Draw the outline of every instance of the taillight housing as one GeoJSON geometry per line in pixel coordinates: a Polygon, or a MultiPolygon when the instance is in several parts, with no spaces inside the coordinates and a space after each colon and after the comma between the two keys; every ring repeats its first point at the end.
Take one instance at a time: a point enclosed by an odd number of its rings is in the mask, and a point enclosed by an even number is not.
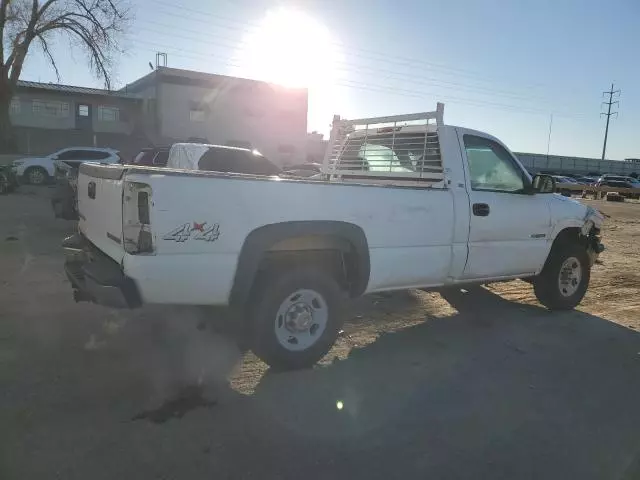
{"type": "Polygon", "coordinates": [[[134,254],[149,254],[154,252],[154,245],[153,236],[151,230],[151,220],[152,190],[150,185],[137,182],[125,182],[123,194],[123,208],[122,217],[124,248],[127,253],[134,254]]]}

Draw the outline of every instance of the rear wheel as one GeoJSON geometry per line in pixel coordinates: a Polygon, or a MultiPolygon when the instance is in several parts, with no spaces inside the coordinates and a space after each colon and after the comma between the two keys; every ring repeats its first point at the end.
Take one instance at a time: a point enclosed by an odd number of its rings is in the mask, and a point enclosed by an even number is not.
{"type": "Polygon", "coordinates": [[[311,367],[329,351],[336,339],[342,323],[341,310],[343,295],[337,280],[328,272],[310,267],[282,271],[272,270],[263,274],[254,292],[251,303],[249,325],[250,347],[259,358],[272,367],[281,370],[289,370],[311,367]]]}
{"type": "Polygon", "coordinates": [[[590,278],[590,261],[587,252],[583,246],[574,242],[559,245],[553,248],[541,274],[534,280],[534,291],[539,301],[546,307],[552,310],[567,310],[575,308],[581,301],[587,290],[590,278]]]}
{"type": "Polygon", "coordinates": [[[46,170],[40,167],[31,167],[25,171],[24,175],[28,183],[32,185],[42,185],[48,181],[49,176],[46,170]]]}

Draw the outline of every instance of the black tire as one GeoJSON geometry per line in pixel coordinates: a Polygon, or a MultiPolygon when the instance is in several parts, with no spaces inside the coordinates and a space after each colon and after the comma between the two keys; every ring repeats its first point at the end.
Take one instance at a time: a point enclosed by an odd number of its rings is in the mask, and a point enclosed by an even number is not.
{"type": "Polygon", "coordinates": [[[24,173],[24,177],[27,183],[31,185],[44,185],[49,181],[49,177],[48,173],[44,168],[40,167],[29,167],[24,173]]]}
{"type": "MultiPolygon", "coordinates": [[[[341,313],[344,295],[337,280],[329,273],[319,268],[309,267],[284,270],[271,270],[262,275],[253,291],[249,311],[248,336],[249,346],[257,356],[275,370],[291,370],[309,368],[326,355],[335,342],[343,321],[341,313]],[[277,315],[281,306],[295,298],[299,290],[307,290],[321,296],[327,316],[324,329],[308,348],[295,351],[285,348],[278,339],[276,332],[279,323],[281,331],[290,336],[289,340],[295,339],[295,345],[298,346],[297,333],[290,334],[281,328],[287,328],[282,315],[277,315]]],[[[317,310],[317,306],[310,307],[312,311],[311,322],[316,320],[315,316],[322,308],[317,310]]],[[[317,324],[311,323],[309,330],[309,337],[314,327],[318,330],[317,324]]]]}
{"type": "MultiPolygon", "coordinates": [[[[589,257],[585,247],[575,242],[554,246],[541,273],[533,282],[535,294],[540,303],[551,310],[569,310],[575,308],[582,300],[587,290],[589,284],[591,267],[589,257]],[[574,266],[576,262],[580,268],[580,280],[572,287],[560,285],[560,276],[565,262],[572,258],[576,260],[567,267],[574,266]]],[[[564,278],[569,283],[574,280],[564,278]]]]}

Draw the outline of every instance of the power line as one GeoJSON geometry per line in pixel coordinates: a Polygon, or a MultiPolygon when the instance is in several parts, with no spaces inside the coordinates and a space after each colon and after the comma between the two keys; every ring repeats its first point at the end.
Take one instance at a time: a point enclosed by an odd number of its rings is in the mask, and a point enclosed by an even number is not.
{"type": "Polygon", "coordinates": [[[614,90],[614,85],[612,82],[611,86],[611,90],[603,92],[603,96],[609,95],[609,102],[602,102],[603,105],[607,105],[607,113],[602,113],[599,115],[606,115],[606,124],[604,138],[602,156],[602,160],[605,160],[609,125],[611,115],[615,115],[617,116],[618,112],[611,112],[611,106],[614,104],[619,104],[619,100],[613,101],[614,95],[620,96],[620,90],[614,90]]]}
{"type": "MultiPolygon", "coordinates": [[[[391,57],[387,54],[371,49],[349,46],[341,42],[334,41],[330,44],[344,48],[344,51],[350,55],[372,58],[378,62],[381,56],[385,61],[401,65],[411,66],[414,68],[420,68],[415,65],[420,64],[425,65],[432,69],[449,70],[451,73],[442,72],[450,75],[476,77],[478,81],[487,82],[495,82],[495,78],[491,78],[484,74],[471,70],[458,67],[454,67],[429,61],[419,58],[395,55],[391,57]],[[354,51],[363,52],[367,55],[360,53],[356,55],[354,51]]],[[[197,17],[186,15],[181,15],[174,12],[158,12],[175,17],[182,18],[211,25],[211,21],[201,18],[202,15],[220,20],[237,25],[229,25],[225,23],[219,25],[223,28],[242,31],[248,34],[247,27],[257,29],[261,28],[261,24],[238,20],[231,17],[215,14],[205,11],[186,7],[165,1],[161,0],[156,0],[156,4],[166,7],[177,9],[183,12],[191,12],[198,15],[197,17]]],[[[542,84],[535,84],[531,85],[523,85],[529,88],[537,88],[543,86],[542,84]]]]}
{"type": "MultiPolygon", "coordinates": [[[[364,90],[413,98],[429,98],[428,96],[439,98],[455,103],[479,107],[489,107],[504,110],[517,111],[523,113],[548,115],[549,111],[545,110],[487,101],[455,96],[447,94],[443,95],[430,92],[398,88],[368,83],[352,81],[336,81],[334,85],[353,89],[364,90]]],[[[215,55],[200,54],[189,50],[183,49],[173,46],[154,43],[143,40],[136,40],[137,42],[149,45],[156,49],[148,49],[148,51],[155,52],[157,48],[168,49],[169,53],[176,53],[177,56],[199,60],[214,58],[222,65],[232,67],[241,68],[241,65],[215,55]]],[[[559,116],[576,118],[576,115],[565,113],[555,113],[559,116]]]]}
{"type": "MultiPolygon", "coordinates": [[[[446,80],[436,78],[412,75],[382,68],[348,63],[343,61],[336,61],[336,70],[358,73],[364,69],[375,73],[380,72],[391,74],[383,77],[378,76],[377,78],[383,80],[390,80],[409,81],[415,84],[431,86],[446,89],[460,91],[467,91],[483,95],[491,95],[504,97],[513,100],[519,100],[535,102],[543,102],[548,104],[555,103],[543,97],[537,96],[526,96],[513,92],[472,85],[446,80]]],[[[238,50],[238,45],[233,43],[205,40],[198,36],[179,34],[172,34],[171,37],[180,38],[205,45],[228,48],[238,50]]],[[[166,35],[167,31],[163,31],[143,26],[138,28],[140,30],[166,35]]],[[[150,23],[166,28],[173,28],[169,25],[158,22],[148,21],[150,23]]],[[[220,38],[225,39],[225,37],[216,36],[212,37],[220,38]]],[[[190,50],[188,51],[195,54],[199,54],[190,50]]],[[[208,38],[213,36],[208,33],[208,38]]]]}

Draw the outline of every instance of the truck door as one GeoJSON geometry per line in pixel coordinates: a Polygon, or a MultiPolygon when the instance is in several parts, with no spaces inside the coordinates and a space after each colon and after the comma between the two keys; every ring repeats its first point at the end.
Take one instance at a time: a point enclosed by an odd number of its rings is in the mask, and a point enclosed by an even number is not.
{"type": "Polygon", "coordinates": [[[519,164],[508,150],[495,140],[458,128],[458,134],[463,156],[470,207],[468,255],[463,274],[463,279],[495,278],[500,277],[533,274],[543,265],[547,254],[551,222],[548,195],[539,195],[524,193],[528,179],[519,164]]]}

